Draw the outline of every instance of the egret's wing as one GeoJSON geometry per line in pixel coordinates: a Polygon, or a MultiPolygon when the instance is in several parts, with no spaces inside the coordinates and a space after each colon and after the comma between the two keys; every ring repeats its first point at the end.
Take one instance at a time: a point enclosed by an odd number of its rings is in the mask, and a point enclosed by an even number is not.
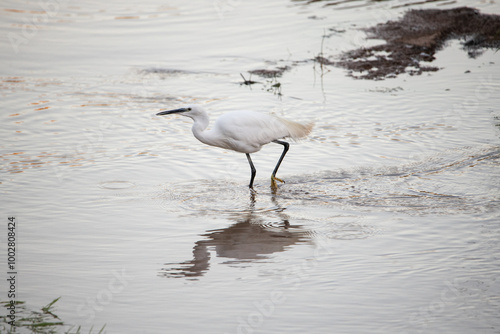
{"type": "Polygon", "coordinates": [[[227,141],[233,146],[241,146],[242,150],[231,146],[232,149],[243,152],[251,152],[258,151],[261,146],[275,140],[289,137],[296,139],[306,136],[312,130],[312,124],[304,125],[266,114],[249,111],[235,111],[223,115],[218,118],[214,126],[215,132],[227,141]]]}

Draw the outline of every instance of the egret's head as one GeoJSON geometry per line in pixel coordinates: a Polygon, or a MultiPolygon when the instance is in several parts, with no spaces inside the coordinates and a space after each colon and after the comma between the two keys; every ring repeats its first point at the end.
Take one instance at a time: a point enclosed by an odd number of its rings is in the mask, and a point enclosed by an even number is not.
{"type": "Polygon", "coordinates": [[[182,108],[171,110],[163,111],[156,114],[158,116],[172,114],[177,114],[177,113],[183,116],[194,118],[198,116],[200,116],[205,113],[202,107],[198,105],[189,105],[187,106],[182,108]]]}

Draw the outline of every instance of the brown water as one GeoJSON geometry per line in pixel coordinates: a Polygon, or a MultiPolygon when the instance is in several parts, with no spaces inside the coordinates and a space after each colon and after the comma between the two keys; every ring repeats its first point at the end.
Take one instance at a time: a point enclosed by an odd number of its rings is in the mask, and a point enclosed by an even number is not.
{"type": "Polygon", "coordinates": [[[19,299],[38,309],[60,295],[57,314],[69,324],[82,325],[83,332],[106,325],[108,333],[394,333],[469,332],[496,333],[500,330],[499,263],[500,110],[499,53],[489,50],[476,59],[469,59],[458,41],[451,41],[432,64],[442,70],[419,76],[405,75],[382,81],[354,80],[342,68],[322,67],[310,60],[322,51],[330,55],[381,42],[367,39],[359,28],[398,18],[407,8],[450,8],[463,5],[473,6],[485,13],[500,13],[500,5],[478,1],[437,1],[405,7],[401,1],[254,2],[217,0],[212,2],[122,2],[114,4],[62,2],[42,9],[39,2],[4,2],[0,11],[1,51],[0,211],[3,219],[14,214],[19,222],[19,299]],[[271,112],[298,121],[317,123],[310,138],[293,144],[277,175],[287,181],[273,192],[268,179],[282,148],[271,143],[253,157],[257,170],[254,195],[247,189],[250,173],[245,155],[203,145],[192,136],[190,120],[178,117],[155,117],[156,112],[194,102],[205,105],[213,119],[229,110],[244,109],[271,112]],[[290,66],[281,78],[271,79],[252,76],[257,85],[242,85],[241,72],[248,80],[250,71],[290,66]],[[8,40],[9,32],[22,37],[15,46],[8,40]],[[24,20],[38,20],[37,28],[30,30],[24,20]]]}

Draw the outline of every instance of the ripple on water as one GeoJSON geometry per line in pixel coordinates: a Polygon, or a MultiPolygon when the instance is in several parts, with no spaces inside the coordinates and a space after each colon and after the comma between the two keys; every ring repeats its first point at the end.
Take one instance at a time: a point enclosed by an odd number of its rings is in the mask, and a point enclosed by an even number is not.
{"type": "Polygon", "coordinates": [[[288,188],[283,188],[283,196],[292,199],[301,197],[304,201],[331,206],[351,206],[388,211],[405,212],[411,214],[419,214],[440,213],[447,214],[473,212],[484,209],[483,203],[497,200],[494,189],[494,165],[498,165],[500,154],[499,148],[494,145],[480,148],[466,148],[444,152],[439,155],[424,158],[414,163],[398,166],[369,167],[346,171],[327,171],[314,175],[306,175],[298,177],[290,183],[288,188]],[[316,182],[307,182],[311,179],[316,179],[316,182]]]}
{"type": "Polygon", "coordinates": [[[196,181],[165,185],[160,197],[165,206],[171,207],[175,202],[183,214],[202,216],[215,216],[232,223],[221,228],[205,230],[193,245],[192,258],[181,262],[164,263],[158,274],[163,277],[198,279],[208,272],[211,264],[210,253],[215,252],[217,257],[223,258],[223,263],[233,266],[245,266],[254,261],[265,261],[273,254],[284,251],[295,245],[305,243],[318,244],[327,239],[342,241],[367,239],[378,233],[381,227],[370,220],[381,218],[375,213],[396,212],[414,215],[456,214],[487,210],[484,201],[499,203],[491,187],[498,187],[491,180],[491,169],[499,164],[500,148],[493,146],[448,151],[436,156],[425,157],[412,164],[389,166],[358,168],[291,177],[275,191],[261,184],[257,185],[255,193],[243,185],[226,180],[196,181]],[[470,181],[483,185],[478,191],[470,191],[470,181]],[[464,185],[459,181],[464,178],[468,180],[464,185]]]}
{"type": "Polygon", "coordinates": [[[104,189],[116,190],[123,189],[128,189],[132,188],[136,186],[135,183],[128,181],[121,181],[117,180],[115,181],[105,181],[100,183],[99,186],[104,189]]]}
{"type": "MultiPolygon", "coordinates": [[[[242,208],[255,212],[281,211],[292,205],[318,205],[341,209],[352,207],[369,210],[404,212],[410,214],[449,214],[471,212],[485,209],[484,202],[498,201],[493,190],[492,167],[497,165],[500,157],[500,147],[488,146],[480,148],[468,148],[453,150],[434,156],[423,158],[415,163],[396,166],[388,166],[357,168],[352,170],[326,171],[311,175],[301,175],[287,178],[287,183],[280,185],[277,191],[272,191],[267,185],[257,184],[255,193],[250,192],[246,186],[229,180],[216,180],[166,185],[161,195],[162,201],[170,206],[174,201],[183,209],[191,212],[220,214],[241,213],[242,208]],[[471,181],[478,186],[472,188],[471,181]]],[[[341,233],[355,235],[356,226],[342,225],[336,237],[342,238],[341,233]]]]}

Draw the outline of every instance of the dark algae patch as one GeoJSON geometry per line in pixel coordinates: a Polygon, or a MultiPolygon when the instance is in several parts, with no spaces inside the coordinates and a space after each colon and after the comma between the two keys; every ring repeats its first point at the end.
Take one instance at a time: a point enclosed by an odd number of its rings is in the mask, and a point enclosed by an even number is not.
{"type": "Polygon", "coordinates": [[[453,8],[455,9],[442,10],[436,9],[410,10],[398,21],[391,21],[366,29],[369,38],[386,40],[386,44],[349,51],[342,54],[339,61],[333,61],[323,58],[316,60],[322,63],[340,66],[349,70],[349,75],[356,78],[378,80],[397,76],[402,73],[408,73],[412,75],[418,75],[424,72],[437,71],[437,67],[420,65],[421,61],[430,62],[435,59],[435,53],[441,49],[449,39],[458,39],[462,41],[463,48],[471,58],[477,57],[487,48],[500,49],[500,15],[482,14],[476,9],[465,7],[453,8]]]}
{"type": "Polygon", "coordinates": [[[290,70],[291,66],[282,66],[274,69],[261,69],[253,70],[249,71],[249,73],[257,75],[261,77],[268,78],[274,78],[281,77],[284,72],[290,70]]]}

